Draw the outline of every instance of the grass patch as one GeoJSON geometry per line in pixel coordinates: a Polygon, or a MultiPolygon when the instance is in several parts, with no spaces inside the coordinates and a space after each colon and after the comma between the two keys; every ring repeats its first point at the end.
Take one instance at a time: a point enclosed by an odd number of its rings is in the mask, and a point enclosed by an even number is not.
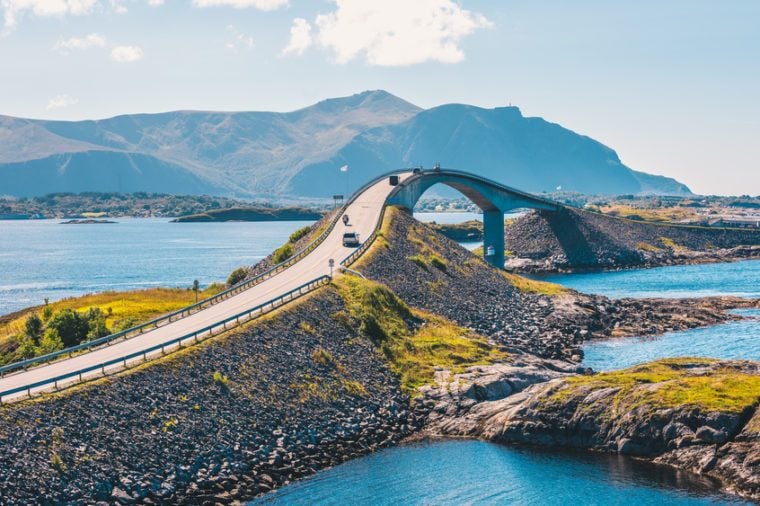
{"type": "MultiPolygon", "coordinates": [[[[42,317],[45,312],[57,313],[64,309],[70,309],[80,312],[85,312],[92,308],[98,308],[106,317],[106,324],[114,331],[127,328],[195,303],[195,294],[191,289],[171,288],[154,288],[153,289],[116,292],[106,292],[81,296],[50,303],[46,306],[30,309],[16,313],[14,318],[0,325],[0,342],[12,336],[23,333],[26,319],[33,313],[38,312],[42,317]]],[[[221,285],[213,284],[199,292],[199,299],[211,297],[223,289],[221,285]]]]}
{"type": "Polygon", "coordinates": [[[651,244],[644,242],[640,242],[636,244],[636,248],[639,250],[651,252],[655,253],[657,252],[661,252],[663,248],[660,248],[651,244]]]}
{"type": "Polygon", "coordinates": [[[448,268],[446,261],[435,255],[430,254],[429,259],[432,266],[444,272],[447,272],[448,268]]]}
{"type": "Polygon", "coordinates": [[[299,324],[299,328],[303,331],[309,334],[315,334],[316,332],[315,328],[309,323],[305,321],[301,321],[299,324]]]}
{"type": "Polygon", "coordinates": [[[229,384],[229,376],[225,375],[218,371],[214,371],[212,378],[215,383],[224,389],[227,389],[229,384]]]}
{"type": "Polygon", "coordinates": [[[395,373],[399,375],[403,390],[412,394],[418,387],[434,382],[435,368],[440,367],[448,369],[454,373],[463,372],[468,366],[491,364],[508,356],[489,344],[486,339],[456,325],[444,318],[420,311],[412,311],[389,288],[371,281],[346,276],[335,283],[346,303],[350,314],[359,324],[360,331],[369,337],[375,342],[395,373]]]}
{"type": "Polygon", "coordinates": [[[621,389],[616,395],[612,405],[623,411],[646,405],[654,409],[691,406],[708,411],[738,413],[760,402],[760,376],[752,375],[730,368],[721,368],[705,374],[689,374],[695,367],[706,366],[716,361],[712,359],[688,358],[660,360],[619,371],[606,372],[590,376],[573,376],[566,381],[567,386],[554,394],[554,400],[585,397],[591,390],[613,387],[621,389]]]}
{"type": "Polygon", "coordinates": [[[306,226],[297,230],[290,235],[288,241],[291,243],[295,243],[310,233],[312,226],[306,226]]]}
{"type": "Polygon", "coordinates": [[[411,256],[407,257],[407,259],[411,261],[423,269],[427,271],[429,270],[426,258],[423,256],[418,254],[411,256]]]}
{"type": "Polygon", "coordinates": [[[328,351],[321,347],[318,347],[311,355],[313,361],[319,364],[326,367],[334,367],[336,363],[334,356],[328,351]]]}
{"type": "Polygon", "coordinates": [[[557,296],[568,292],[569,290],[565,287],[558,284],[534,280],[521,276],[507,272],[501,271],[502,275],[519,291],[526,293],[531,293],[552,296],[557,296]]]}
{"type": "Polygon", "coordinates": [[[287,243],[282,246],[276,249],[273,255],[273,262],[276,264],[282,263],[292,257],[294,253],[294,249],[291,243],[287,243]]]}
{"type": "Polygon", "coordinates": [[[665,247],[674,251],[683,250],[684,248],[671,239],[666,237],[659,237],[658,240],[665,247]]]}

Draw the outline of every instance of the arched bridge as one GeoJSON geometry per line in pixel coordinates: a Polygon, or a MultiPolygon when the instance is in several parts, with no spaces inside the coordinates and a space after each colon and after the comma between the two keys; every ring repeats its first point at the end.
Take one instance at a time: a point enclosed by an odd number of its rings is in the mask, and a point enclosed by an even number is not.
{"type": "Polygon", "coordinates": [[[437,169],[426,171],[414,169],[384,175],[360,188],[333,218],[325,229],[313,242],[284,262],[257,276],[196,304],[136,327],[61,351],[0,367],[0,403],[105,375],[157,358],[170,351],[193,344],[260,316],[327,283],[333,275],[340,275],[338,261],[348,262],[360,256],[369,245],[369,241],[357,249],[343,247],[342,236],[348,230],[358,232],[361,239],[368,240],[379,227],[383,209],[388,205],[400,205],[411,210],[422,194],[433,185],[441,183],[459,190],[483,210],[486,248],[486,259],[495,266],[503,267],[504,253],[504,236],[503,213],[516,208],[559,210],[558,204],[468,173],[437,169]],[[350,224],[345,226],[340,222],[343,215],[350,215],[350,224]]]}
{"type": "Polygon", "coordinates": [[[556,211],[561,206],[555,202],[538,197],[467,172],[436,168],[428,171],[417,169],[402,179],[391,192],[387,200],[387,204],[403,206],[411,211],[419,199],[429,188],[437,184],[444,184],[459,191],[467,197],[483,211],[484,233],[484,256],[489,263],[500,268],[504,266],[505,255],[504,232],[504,213],[519,208],[529,208],[556,211]]]}

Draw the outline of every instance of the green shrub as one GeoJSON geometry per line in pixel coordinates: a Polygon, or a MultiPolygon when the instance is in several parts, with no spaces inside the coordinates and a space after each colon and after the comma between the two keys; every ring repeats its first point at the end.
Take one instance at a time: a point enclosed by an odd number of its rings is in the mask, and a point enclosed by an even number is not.
{"type": "Polygon", "coordinates": [[[48,328],[45,332],[38,346],[37,346],[35,355],[42,355],[62,350],[64,345],[56,330],[52,328],[48,328]]]}
{"type": "Polygon", "coordinates": [[[223,375],[220,371],[215,371],[213,374],[213,381],[225,389],[228,387],[229,379],[227,375],[223,375]]]}
{"type": "Polygon", "coordinates": [[[273,259],[274,263],[277,264],[281,263],[292,257],[294,251],[293,247],[291,243],[286,243],[275,251],[273,259]]]}
{"type": "Polygon", "coordinates": [[[47,325],[48,329],[55,330],[65,346],[68,347],[78,344],[85,340],[89,331],[89,322],[85,316],[71,309],[64,309],[53,315],[47,325]]]}
{"type": "Polygon", "coordinates": [[[307,226],[293,232],[289,237],[289,243],[295,243],[299,240],[307,235],[311,230],[311,226],[307,226]]]}
{"type": "Polygon", "coordinates": [[[248,273],[247,268],[241,267],[236,269],[231,272],[227,279],[227,286],[232,286],[236,285],[245,279],[248,273]]]}
{"type": "Polygon", "coordinates": [[[33,313],[25,320],[25,335],[32,339],[36,344],[38,344],[43,332],[43,323],[39,316],[35,313],[33,313]]]}

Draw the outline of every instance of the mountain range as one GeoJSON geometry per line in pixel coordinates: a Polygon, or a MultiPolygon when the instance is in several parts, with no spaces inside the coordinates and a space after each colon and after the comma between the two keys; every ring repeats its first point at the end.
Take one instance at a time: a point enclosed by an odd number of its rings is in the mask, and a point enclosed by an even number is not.
{"type": "Polygon", "coordinates": [[[517,107],[482,108],[455,103],[424,110],[385,91],[368,91],[351,96],[325,100],[294,112],[218,112],[188,111],[126,115],[100,120],[76,121],[51,121],[0,116],[0,195],[36,196],[54,192],[146,192],[276,198],[327,197],[336,193],[348,193],[378,174],[399,168],[439,163],[444,167],[471,171],[514,187],[531,192],[562,190],[598,194],[690,194],[688,187],[672,179],[635,171],[624,165],[614,151],[595,140],[539,118],[524,117],[517,107]],[[347,173],[338,169],[348,164],[347,173]]]}

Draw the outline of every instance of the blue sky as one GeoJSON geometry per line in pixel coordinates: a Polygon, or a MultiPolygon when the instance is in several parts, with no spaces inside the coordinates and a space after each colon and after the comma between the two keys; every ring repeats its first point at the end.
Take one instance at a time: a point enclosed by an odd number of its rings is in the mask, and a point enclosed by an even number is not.
{"type": "Polygon", "coordinates": [[[352,94],[367,89],[384,89],[425,108],[456,101],[487,107],[514,104],[526,115],[543,117],[608,144],[634,169],[675,177],[700,193],[760,195],[760,2],[753,0],[684,0],[621,2],[598,1],[392,0],[69,0],[0,0],[2,23],[0,39],[0,114],[59,119],[99,118],[118,114],[186,109],[223,110],[292,110],[325,98],[352,94]]]}

